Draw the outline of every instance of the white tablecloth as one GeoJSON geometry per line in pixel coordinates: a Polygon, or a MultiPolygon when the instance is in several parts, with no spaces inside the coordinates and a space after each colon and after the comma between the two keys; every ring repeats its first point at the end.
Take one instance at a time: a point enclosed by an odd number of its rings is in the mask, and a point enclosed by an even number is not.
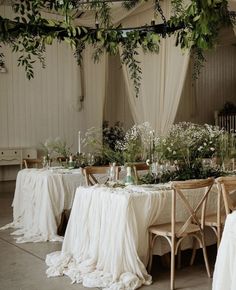
{"type": "MultiPolygon", "coordinates": [[[[162,187],[150,187],[130,186],[124,189],[118,188],[114,189],[98,186],[87,188],[81,187],[77,189],[73,206],[63,245],[61,252],[55,252],[48,255],[45,261],[49,267],[47,271],[48,277],[59,276],[64,274],[69,276],[73,282],[83,283],[84,286],[91,287],[100,287],[112,289],[135,289],[139,287],[143,284],[147,285],[151,283],[151,277],[147,272],[145,267],[148,261],[148,226],[158,223],[170,222],[170,209],[171,205],[170,200],[171,192],[168,187],[163,185],[162,187]]],[[[187,214],[180,205],[177,216],[182,217],[187,214]]],[[[191,193],[191,197],[193,205],[197,203],[195,195],[191,193]]],[[[161,248],[162,253],[171,249],[165,244],[165,248],[161,248]]]]}
{"type": "Polygon", "coordinates": [[[236,290],[236,211],[227,216],[225,224],[221,242],[218,250],[213,279],[213,290],[236,290]]]}
{"type": "Polygon", "coordinates": [[[84,178],[80,169],[71,170],[57,169],[26,169],[19,171],[17,177],[16,186],[13,203],[13,222],[0,229],[13,228],[17,228],[19,229],[11,234],[22,235],[16,239],[18,243],[28,242],[53,241],[60,241],[63,239],[57,235],[57,229],[60,222],[63,209],[67,209],[71,208],[76,188],[80,185],[84,184],[84,178]]]}

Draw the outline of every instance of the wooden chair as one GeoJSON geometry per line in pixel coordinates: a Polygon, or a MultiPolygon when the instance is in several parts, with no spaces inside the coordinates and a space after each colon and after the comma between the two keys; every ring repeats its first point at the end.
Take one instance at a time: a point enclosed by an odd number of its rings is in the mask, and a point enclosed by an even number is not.
{"type": "Polygon", "coordinates": [[[23,159],[23,167],[26,168],[41,168],[42,166],[42,160],[38,159],[23,159]]]}
{"type": "MultiPolygon", "coordinates": [[[[109,177],[109,166],[88,166],[83,169],[83,173],[85,177],[86,184],[87,186],[92,185],[100,183],[94,175],[102,175],[107,176],[107,180],[105,181],[108,181],[109,177]]],[[[120,167],[116,166],[115,167],[115,177],[117,181],[119,179],[119,175],[120,167]]]]}
{"type": "Polygon", "coordinates": [[[217,195],[217,201],[216,212],[212,214],[206,214],[205,221],[205,226],[209,227],[212,229],[216,236],[217,240],[217,249],[219,246],[222,234],[222,232],[226,217],[226,213],[224,212],[222,212],[222,191],[221,187],[219,183],[217,183],[218,190],[217,195]]]}
{"type": "Polygon", "coordinates": [[[174,288],[175,272],[175,256],[178,252],[181,243],[185,237],[190,236],[194,237],[199,243],[201,248],[203,249],[203,253],[207,272],[208,276],[211,277],[210,269],[209,267],[205,243],[204,228],[205,214],[207,198],[210,190],[214,182],[214,178],[207,178],[209,179],[197,180],[181,181],[177,181],[172,183],[172,194],[171,217],[171,223],[169,223],[152,226],[149,228],[150,238],[150,250],[149,271],[151,270],[152,258],[152,251],[157,237],[161,236],[167,239],[171,249],[170,289],[173,290],[174,288]],[[176,221],[176,201],[178,195],[179,201],[183,206],[183,210],[187,210],[188,216],[184,221],[176,221]],[[188,199],[186,192],[186,190],[197,190],[200,189],[205,189],[202,194],[199,192],[195,192],[192,194],[199,194],[199,200],[198,204],[194,207],[192,207],[188,199]]]}
{"type": "Polygon", "coordinates": [[[223,198],[226,215],[227,215],[233,211],[236,210],[236,199],[233,199],[232,196],[233,193],[236,193],[236,176],[228,176],[224,177],[220,177],[216,179],[216,181],[220,188],[223,198]]]}
{"type": "Polygon", "coordinates": [[[141,171],[147,171],[149,170],[149,166],[145,163],[135,163],[133,166],[135,180],[137,181],[139,180],[139,176],[138,172],[141,171]]]}
{"type": "MultiPolygon", "coordinates": [[[[217,250],[219,247],[222,235],[222,233],[226,217],[226,213],[224,212],[222,212],[222,192],[221,187],[217,182],[217,197],[216,212],[211,214],[207,214],[206,212],[205,221],[205,227],[208,227],[212,229],[216,237],[217,243],[217,250]]],[[[191,261],[191,265],[192,265],[195,259],[196,253],[196,246],[194,243],[191,261]]]]}

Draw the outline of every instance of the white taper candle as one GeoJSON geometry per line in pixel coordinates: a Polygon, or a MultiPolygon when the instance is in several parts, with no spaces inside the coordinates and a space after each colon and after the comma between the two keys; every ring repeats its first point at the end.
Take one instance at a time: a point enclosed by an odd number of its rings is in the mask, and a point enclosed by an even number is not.
{"type": "Polygon", "coordinates": [[[78,135],[78,152],[80,155],[81,151],[81,133],[79,130],[78,135]]]}

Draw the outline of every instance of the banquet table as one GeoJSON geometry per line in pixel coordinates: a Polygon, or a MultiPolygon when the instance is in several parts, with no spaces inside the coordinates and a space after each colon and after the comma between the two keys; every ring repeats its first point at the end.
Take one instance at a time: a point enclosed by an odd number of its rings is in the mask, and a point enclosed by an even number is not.
{"type": "Polygon", "coordinates": [[[75,169],[71,170],[60,168],[51,168],[47,169],[24,169],[20,171],[17,176],[15,193],[12,205],[13,209],[13,222],[1,228],[2,229],[13,228],[18,229],[11,234],[17,235],[16,242],[20,243],[29,242],[54,241],[62,241],[62,237],[57,235],[57,229],[61,219],[61,215],[64,209],[70,209],[73,201],[75,192],[77,187],[85,183],[81,169],[75,169]]]}
{"type": "MultiPolygon", "coordinates": [[[[73,282],[82,283],[87,287],[100,287],[110,289],[135,289],[144,284],[147,285],[151,284],[152,278],[146,271],[149,255],[149,240],[148,229],[151,225],[170,221],[171,195],[170,183],[156,186],[128,186],[124,188],[114,188],[98,185],[91,187],[79,187],[76,192],[71,214],[65,235],[61,251],[50,253],[46,258],[46,262],[49,267],[47,270],[48,277],[60,276],[64,274],[70,277],[73,282]]],[[[160,242],[156,250],[156,254],[163,254],[171,250],[167,245],[160,242]]],[[[216,207],[216,188],[214,187],[211,193],[213,199],[208,207],[208,211],[213,211],[216,207]]],[[[182,217],[187,214],[179,203],[177,210],[177,216],[182,217]]],[[[191,204],[197,204],[196,195],[191,193],[191,204]]],[[[184,248],[191,247],[189,240],[184,248]]],[[[210,241],[212,243],[216,241],[211,238],[210,241]]]]}

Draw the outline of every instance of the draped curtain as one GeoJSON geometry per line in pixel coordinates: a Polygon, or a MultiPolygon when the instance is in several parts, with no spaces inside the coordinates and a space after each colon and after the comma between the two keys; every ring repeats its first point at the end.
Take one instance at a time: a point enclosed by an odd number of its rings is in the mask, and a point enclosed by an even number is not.
{"type": "MultiPolygon", "coordinates": [[[[136,97],[133,86],[133,82],[130,77],[127,66],[122,66],[129,102],[133,118],[136,123],[142,123],[148,121],[158,134],[165,134],[174,121],[184,83],[189,60],[189,52],[184,54],[179,48],[175,47],[175,37],[173,36],[161,40],[160,50],[159,54],[144,54],[140,48],[139,55],[140,64],[142,71],[142,77],[140,94],[138,98],[136,97]]],[[[90,90],[89,100],[85,99],[86,104],[89,112],[87,120],[89,124],[98,122],[98,126],[102,122],[105,91],[106,74],[104,70],[104,66],[107,61],[106,55],[97,69],[98,74],[93,70],[94,65],[92,60],[90,51],[86,49],[86,57],[89,57],[84,63],[84,69],[88,72],[84,75],[86,91],[85,95],[88,99],[88,90],[90,90]]],[[[148,2],[140,4],[135,8],[127,11],[120,7],[113,8],[112,13],[113,22],[117,24],[121,22],[123,27],[138,26],[150,23],[153,17],[153,3],[148,2]]],[[[83,17],[79,18],[77,24],[80,25],[94,26],[95,22],[93,12],[86,12],[83,17]]],[[[162,2],[163,10],[167,19],[169,18],[171,9],[170,0],[162,2]]],[[[159,23],[162,20],[158,19],[159,23]]]]}
{"type": "MultiPolygon", "coordinates": [[[[107,68],[108,58],[107,54],[103,55],[98,63],[94,63],[92,56],[94,51],[92,45],[86,47],[83,53],[83,59],[82,66],[80,70],[81,84],[81,96],[84,96],[84,99],[82,103],[84,114],[83,124],[81,126],[83,135],[86,131],[86,130],[92,127],[102,128],[104,105],[106,93],[106,86],[108,79],[108,72],[107,68]]],[[[113,22],[115,18],[117,22],[131,14],[137,9],[139,9],[139,5],[143,10],[143,4],[139,4],[137,7],[128,11],[121,7],[113,4],[112,14],[113,22]]],[[[77,19],[76,25],[94,27],[95,25],[95,17],[94,12],[90,11],[86,11],[82,16],[83,17],[77,19]]],[[[145,5],[145,11],[147,8],[145,5]]]]}
{"type": "MultiPolygon", "coordinates": [[[[160,49],[159,54],[146,54],[139,50],[139,59],[142,72],[141,90],[138,98],[137,98],[133,87],[133,83],[130,77],[127,66],[123,66],[123,71],[127,89],[131,110],[135,123],[141,123],[145,121],[149,122],[158,134],[165,135],[168,130],[173,123],[176,115],[188,67],[190,56],[189,52],[183,53],[179,48],[175,46],[175,35],[161,40],[160,49]]],[[[150,20],[152,16],[150,10],[146,14],[142,13],[138,14],[134,17],[128,18],[123,21],[127,24],[139,25],[145,23],[145,18],[150,20]]],[[[161,3],[165,16],[169,19],[171,7],[169,0],[161,3]]],[[[123,53],[121,49],[119,53],[123,53]]]]}
{"type": "Polygon", "coordinates": [[[84,105],[83,103],[85,113],[83,123],[84,121],[83,127],[85,131],[89,128],[94,127],[102,128],[104,102],[106,93],[107,71],[107,55],[102,56],[98,63],[94,63],[91,56],[92,56],[93,50],[92,46],[87,46],[84,52],[82,65],[81,72],[83,76],[81,79],[83,83],[81,86],[81,95],[84,95],[84,105]]]}

